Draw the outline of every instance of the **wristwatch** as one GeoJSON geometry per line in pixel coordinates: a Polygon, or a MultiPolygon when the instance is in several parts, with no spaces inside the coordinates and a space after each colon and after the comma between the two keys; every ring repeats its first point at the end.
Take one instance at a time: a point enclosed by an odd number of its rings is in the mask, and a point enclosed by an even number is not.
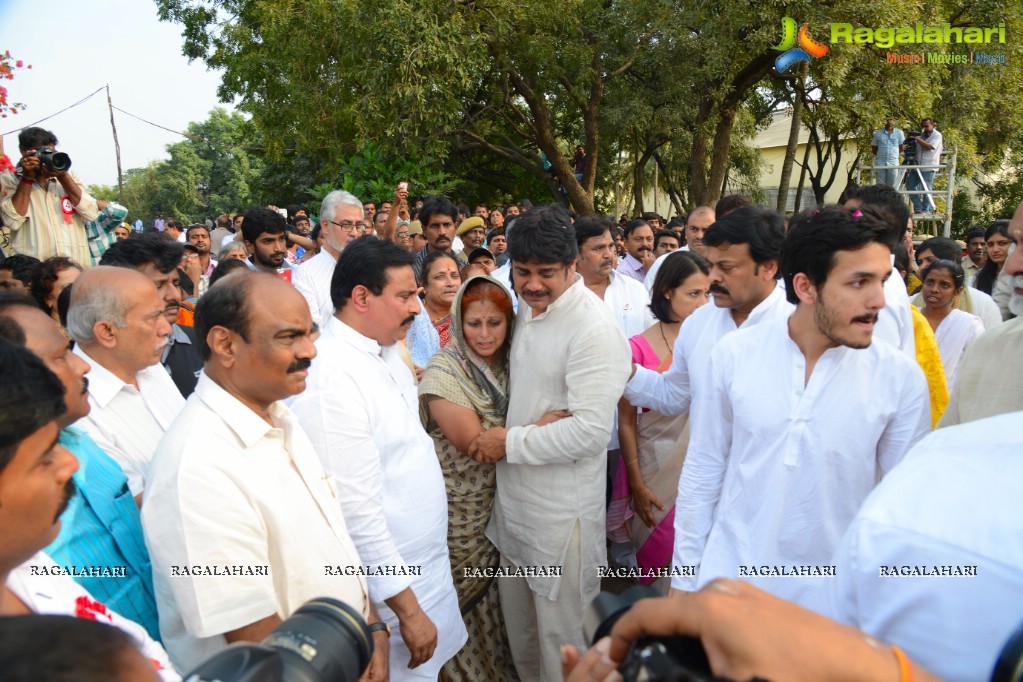
{"type": "Polygon", "coordinates": [[[381,621],[369,625],[368,629],[371,633],[381,631],[385,632],[388,638],[390,637],[391,633],[390,627],[388,626],[386,622],[381,621]]]}

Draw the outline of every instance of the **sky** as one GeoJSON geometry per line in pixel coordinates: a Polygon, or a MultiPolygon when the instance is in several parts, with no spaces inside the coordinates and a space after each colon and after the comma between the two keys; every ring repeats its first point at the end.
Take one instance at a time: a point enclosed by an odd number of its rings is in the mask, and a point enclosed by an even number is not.
{"type": "MultiPolygon", "coordinates": [[[[32,64],[32,69],[15,69],[14,80],[2,82],[8,89],[8,101],[27,104],[25,111],[0,119],[4,150],[15,164],[19,157],[16,130],[57,112],[108,84],[113,105],[144,119],[176,131],[184,131],[189,122],[205,120],[210,110],[219,105],[231,111],[232,105],[219,103],[216,93],[221,72],[209,71],[201,60],[190,63],[181,53],[181,25],[159,21],[154,0],[0,0],[0,51],[9,50],[13,58],[32,64]]],[[[105,89],[84,103],[37,125],[54,132],[59,141],[58,149],[71,155],[73,169],[85,184],[117,185],[116,156],[105,89]]],[[[167,159],[166,146],[185,138],[113,111],[120,145],[122,169],[146,166],[150,161],[167,159]]]]}

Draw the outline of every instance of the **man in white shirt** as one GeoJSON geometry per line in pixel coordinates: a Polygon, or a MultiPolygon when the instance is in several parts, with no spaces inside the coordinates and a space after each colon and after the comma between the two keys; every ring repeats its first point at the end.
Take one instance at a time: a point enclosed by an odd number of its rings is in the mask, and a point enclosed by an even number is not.
{"type": "Polygon", "coordinates": [[[92,367],[88,374],[90,413],[74,425],[88,433],[104,451],[119,464],[127,477],[131,494],[139,499],[144,488],[150,460],[160,439],[184,406],[184,399],[160,361],[172,329],[164,314],[166,305],[150,278],[137,271],[118,267],[98,266],[83,273],[73,287],[66,330],[77,343],[74,351],[92,367]]]}
{"type": "Polygon", "coordinates": [[[330,291],[337,312],[326,323],[316,344],[318,359],[308,380],[308,389],[290,402],[326,471],[334,477],[341,511],[363,562],[371,568],[368,583],[370,599],[390,628],[390,680],[436,679],[441,668],[468,640],[451,576],[447,542],[447,500],[444,482],[432,440],[420,422],[417,390],[414,379],[397,348],[420,309],[413,266],[414,256],[391,242],[367,236],[351,242],[340,255],[330,291]]]}
{"type": "Polygon", "coordinates": [[[629,370],[629,346],[610,309],[589,292],[575,271],[578,248],[568,214],[558,206],[532,209],[517,219],[508,241],[516,287],[521,301],[510,360],[510,398],[506,428],[491,428],[470,444],[469,455],[484,462],[497,462],[497,493],[487,535],[501,552],[503,568],[545,571],[526,577],[505,577],[498,583],[514,664],[523,680],[561,680],[560,644],[569,642],[583,647],[582,614],[599,592],[599,567],[606,565],[605,526],[605,491],[606,453],[615,409],[629,370]],[[572,416],[544,426],[533,425],[546,412],[566,408],[572,416]]]}
{"type": "Polygon", "coordinates": [[[320,228],[325,240],[318,254],[295,269],[292,282],[307,302],[314,322],[322,329],[335,312],[330,297],[330,284],[338,257],[345,247],[358,236],[357,224],[363,214],[363,205],[357,197],[343,190],[335,190],[325,196],[321,205],[320,216],[320,228]]]}
{"type": "Polygon", "coordinates": [[[672,366],[663,374],[635,365],[633,375],[625,388],[624,397],[634,405],[653,409],[665,415],[676,415],[688,411],[707,377],[711,352],[723,336],[737,329],[788,316],[793,308],[786,300],[784,290],[778,286],[778,263],[785,234],[783,217],[775,211],[761,207],[746,207],[737,210],[715,222],[703,235],[707,245],[704,253],[711,267],[710,286],[714,305],[701,306],[683,323],[674,346],[672,366]]]}
{"type": "Polygon", "coordinates": [[[989,680],[1000,650],[1019,625],[1021,615],[1019,594],[1023,594],[1023,518],[1019,513],[1019,482],[1023,476],[1023,412],[1018,411],[936,431],[920,441],[864,502],[842,540],[834,559],[838,576],[829,582],[824,614],[902,648],[910,659],[942,679],[978,682],[989,680]]]}
{"type": "MultiPolygon", "coordinates": [[[[697,206],[688,217],[684,232],[686,243],[679,248],[691,251],[703,257],[707,257],[703,239],[705,232],[716,220],[714,208],[709,206],[697,206]]],[[[666,255],[658,257],[650,268],[643,281],[648,292],[652,290],[654,279],[666,255]]]]}
{"type": "MultiPolygon", "coordinates": [[[[888,343],[900,349],[911,359],[916,359],[914,328],[908,293],[899,273],[894,268],[894,253],[890,258],[894,274],[884,282],[885,306],[880,312],[880,316],[874,332],[874,338],[888,343]]],[[[889,231],[887,235],[888,245],[893,251],[897,243],[904,239],[911,218],[903,196],[888,185],[867,185],[846,189],[844,206],[851,211],[864,206],[872,206],[878,211],[889,231]]]]}
{"type": "Polygon", "coordinates": [[[887,344],[870,342],[879,311],[884,305],[883,281],[892,275],[886,225],[871,208],[858,217],[838,208],[828,208],[791,224],[781,258],[788,300],[797,306],[792,316],[736,332],[723,339],[712,352],[710,375],[693,411],[692,434],[679,487],[677,509],[676,562],[696,568],[692,575],[673,578],[673,588],[693,590],[718,577],[744,578],[773,594],[811,608],[819,606],[819,584],[834,573],[830,561],[839,540],[872,488],[931,427],[926,379],[915,362],[887,344]]]}
{"type": "MultiPolygon", "coordinates": [[[[921,135],[910,135],[908,139],[915,141],[917,146],[916,161],[917,166],[936,166],[940,164],[940,156],[943,149],[943,138],[941,133],[936,130],[936,125],[933,119],[925,118],[921,123],[921,135]]],[[[910,168],[908,172],[906,185],[908,190],[930,192],[937,169],[933,168],[910,168]]],[[[914,213],[921,213],[934,209],[935,205],[931,193],[909,195],[914,208],[914,213]]]]}
{"type": "Polygon", "coordinates": [[[614,270],[614,244],[609,224],[598,218],[580,218],[573,225],[579,252],[577,270],[585,286],[605,303],[617,320],[627,339],[639,334],[653,324],[654,320],[649,308],[649,295],[641,283],[614,270]]]}
{"type": "MultiPolygon", "coordinates": [[[[0,404],[5,405],[0,416],[0,538],[0,617],[33,614],[51,614],[93,619],[122,629],[135,638],[141,650],[165,680],[179,680],[161,646],[150,638],[142,626],[118,615],[96,600],[41,550],[56,538],[61,528],[61,518],[76,490],[72,477],[78,469],[78,462],[70,452],[58,443],[60,420],[67,410],[64,385],[33,352],[0,339],[0,404]]],[[[97,566],[98,570],[111,570],[117,567],[97,566]]]]}
{"type": "MultiPolygon", "coordinates": [[[[336,597],[373,621],[360,559],[335,500],[335,485],[324,472],[309,441],[292,412],[280,401],[305,389],[305,377],[316,352],[313,342],[317,329],[301,296],[277,277],[268,274],[243,272],[231,275],[208,292],[196,307],[196,330],[206,367],[193,396],[161,442],[151,466],[151,483],[145,494],[142,521],[151,556],[163,639],[176,665],[187,670],[234,641],[258,642],[308,600],[323,596],[336,597]],[[194,568],[211,569],[213,574],[197,574],[194,568]]],[[[387,631],[375,636],[380,671],[386,669],[387,631]]]]}

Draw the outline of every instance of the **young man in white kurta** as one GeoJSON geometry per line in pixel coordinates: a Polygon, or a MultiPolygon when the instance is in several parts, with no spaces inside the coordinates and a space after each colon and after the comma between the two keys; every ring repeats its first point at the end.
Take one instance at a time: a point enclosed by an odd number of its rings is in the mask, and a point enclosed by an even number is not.
{"type": "Polygon", "coordinates": [[[786,241],[782,262],[789,299],[800,298],[794,315],[730,334],[712,351],[710,376],[693,412],[692,435],[680,483],[676,517],[681,519],[675,541],[675,564],[693,566],[697,573],[672,577],[674,589],[693,590],[718,577],[743,578],[774,594],[812,608],[819,606],[819,584],[833,575],[829,562],[837,543],[870,490],[930,428],[927,384],[917,364],[888,343],[870,341],[873,327],[884,300],[882,279],[890,274],[887,246],[882,242],[883,226],[858,221],[838,208],[793,225],[786,241]],[[826,245],[833,257],[823,280],[815,283],[804,272],[811,267],[806,244],[825,235],[840,234],[826,245]]]}
{"type": "MultiPolygon", "coordinates": [[[[373,570],[368,579],[370,597],[381,617],[390,627],[390,680],[436,679],[441,668],[468,640],[452,579],[447,544],[447,500],[444,481],[431,437],[426,433],[419,419],[418,394],[413,375],[397,351],[396,336],[385,346],[338,319],[345,315],[360,315],[378,326],[381,317],[362,314],[350,298],[343,309],[329,319],[315,345],[319,354],[309,377],[307,389],[291,403],[327,472],[335,478],[339,505],[363,562],[373,570]],[[430,659],[409,670],[412,653],[404,640],[398,615],[385,602],[402,594],[409,589],[437,631],[437,645],[430,659]]],[[[346,263],[366,261],[382,251],[403,253],[407,264],[400,267],[383,266],[389,288],[404,273],[414,294],[416,288],[410,256],[392,243],[365,236],[346,247],[339,260],[339,272],[352,273],[346,263]]],[[[381,296],[362,293],[377,300],[391,296],[387,287],[381,296]]],[[[413,296],[405,312],[420,309],[413,296]]]]}

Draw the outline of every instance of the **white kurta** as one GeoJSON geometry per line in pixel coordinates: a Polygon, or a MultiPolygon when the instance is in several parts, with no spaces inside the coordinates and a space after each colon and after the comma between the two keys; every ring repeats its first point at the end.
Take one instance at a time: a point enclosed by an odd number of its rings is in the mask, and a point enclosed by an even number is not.
{"type": "Polygon", "coordinates": [[[829,582],[826,615],[904,649],[910,659],[942,679],[972,682],[988,681],[1001,648],[1019,624],[1023,577],[1023,516],[1020,512],[1019,483],[1023,476],[1023,412],[1015,412],[936,431],[916,445],[903,462],[870,494],[843,538],[834,561],[838,568],[837,578],[829,582]],[[973,576],[964,572],[975,566],[973,576]]]}
{"type": "Polygon", "coordinates": [[[603,300],[618,321],[627,339],[640,334],[656,322],[649,308],[650,298],[649,294],[641,283],[629,277],[624,276],[613,270],[610,274],[610,283],[605,291],[603,300]]]}
{"type": "Polygon", "coordinates": [[[292,282],[295,287],[304,297],[309,307],[313,321],[322,328],[334,313],[334,307],[331,300],[330,291],[330,285],[337,260],[326,248],[321,248],[320,252],[304,263],[295,266],[293,271],[292,282]]]}
{"type": "Polygon", "coordinates": [[[959,367],[956,385],[952,388],[949,403],[937,427],[941,428],[964,423],[996,415],[1023,410],[1023,355],[1020,351],[1023,346],[1023,318],[1018,318],[999,325],[983,334],[970,348],[962,359],[959,367]]]}
{"type": "Polygon", "coordinates": [[[965,352],[984,332],[984,325],[978,317],[957,309],[952,309],[935,330],[935,335],[949,390],[954,387],[960,362],[965,352]]]}
{"type": "Polygon", "coordinates": [[[136,374],[137,388],[122,381],[111,372],[89,357],[80,345],[76,345],[74,352],[84,359],[92,368],[86,375],[89,382],[90,413],[76,422],[75,427],[87,432],[99,446],[119,464],[127,477],[131,493],[134,497],[144,491],[150,462],[160,440],[185,405],[185,400],[164,367],[158,363],[144,369],[136,374]]]}
{"type": "Polygon", "coordinates": [[[396,346],[383,347],[331,316],[316,343],[318,354],[313,363],[305,392],[290,400],[326,471],[335,477],[341,509],[364,564],[400,573],[368,577],[370,595],[381,616],[392,628],[390,660],[391,680],[436,676],[443,665],[468,640],[451,575],[447,543],[447,500],[445,486],[433,442],[420,423],[417,389],[412,374],[399,355],[396,346]],[[438,631],[438,644],[432,659],[414,670],[408,670],[409,653],[400,635],[397,615],[383,602],[410,587],[438,631]],[[399,575],[410,568],[419,575],[399,575]]]}
{"type": "MultiPolygon", "coordinates": [[[[717,307],[712,303],[696,309],[682,324],[673,349],[673,362],[668,371],[662,374],[650,369],[637,366],[635,374],[626,386],[624,396],[635,406],[649,408],[666,415],[676,415],[688,411],[708,376],[711,352],[723,336],[738,329],[731,315],[731,309],[717,307]]],[[[784,288],[777,286],[769,296],[752,310],[742,325],[743,329],[779,318],[787,318],[794,310],[793,304],[787,303],[784,288]]]]}
{"type": "Polygon", "coordinates": [[[42,615],[55,615],[90,619],[116,627],[126,632],[137,642],[141,654],[152,662],[165,682],[178,682],[182,678],[173,668],[166,652],[160,644],[152,639],[141,625],[109,610],[105,605],[99,602],[83,587],[67,575],[42,575],[58,567],[58,563],[42,552],[38,552],[30,559],[13,570],[7,577],[6,587],[34,613],[42,615]]]}
{"type": "Polygon", "coordinates": [[[204,374],[182,413],[161,442],[151,466],[151,484],[145,492],[142,517],[146,543],[151,555],[162,637],[175,664],[182,670],[190,669],[228,644],[222,635],[275,614],[285,619],[309,599],[326,596],[341,600],[368,616],[366,579],[356,575],[343,575],[345,567],[362,565],[333,496],[336,485],[326,477],[312,446],[291,411],[278,401],[269,408],[273,427],[204,374]],[[182,576],[182,567],[267,567],[253,574],[182,576]]]}
{"type": "MultiPolygon", "coordinates": [[[[883,292],[885,297],[885,307],[880,310],[873,335],[874,339],[883,341],[900,349],[911,359],[915,359],[915,340],[908,293],[898,271],[893,269],[890,278],[884,282],[883,292]]],[[[891,255],[891,262],[894,269],[894,255],[891,255]]]]}
{"type": "MultiPolygon", "coordinates": [[[[529,306],[521,306],[511,349],[509,412],[507,418],[506,458],[497,463],[497,494],[487,534],[505,559],[521,567],[562,565],[575,524],[580,524],[581,590],[585,596],[599,588],[598,566],[606,565],[605,513],[606,450],[616,405],[629,372],[630,349],[624,335],[608,308],[579,279],[537,317],[529,306]],[[573,416],[542,427],[531,425],[548,411],[567,408],[573,416]]],[[[559,577],[527,576],[528,585],[537,596],[557,600],[559,577]]]]}
{"type": "Polygon", "coordinates": [[[900,350],[876,341],[866,349],[830,348],[819,358],[805,387],[806,358],[789,335],[787,318],[730,333],[713,351],[708,386],[700,392],[691,425],[692,436],[680,481],[676,512],[675,566],[698,566],[698,576],[673,576],[672,587],[693,590],[718,577],[741,577],[778,596],[812,608],[813,587],[823,579],[811,576],[765,577],[744,575],[740,566],[826,566],[858,508],[876,484],[931,427],[928,389],[922,370],[900,350]]]}

